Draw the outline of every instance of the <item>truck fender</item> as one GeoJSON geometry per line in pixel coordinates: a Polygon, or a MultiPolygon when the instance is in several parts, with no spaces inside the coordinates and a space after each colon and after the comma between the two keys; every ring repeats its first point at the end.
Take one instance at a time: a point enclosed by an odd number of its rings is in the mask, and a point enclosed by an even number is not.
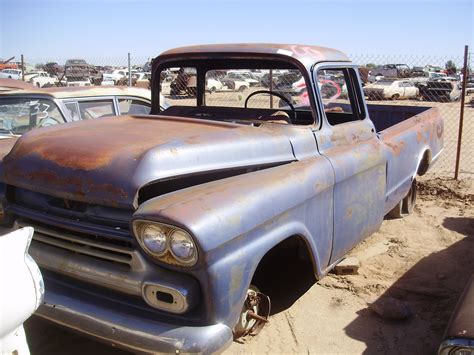
{"type": "Polygon", "coordinates": [[[143,203],[134,214],[133,219],[150,220],[175,225],[187,230],[196,241],[199,252],[199,260],[195,267],[194,276],[198,278],[202,287],[203,297],[214,320],[222,321],[231,326],[237,319],[243,300],[256,268],[265,254],[281,241],[293,235],[301,235],[310,249],[316,274],[321,276],[329,263],[332,247],[333,219],[333,197],[334,175],[331,165],[325,157],[316,156],[311,158],[188,188],[151,199],[143,203]]]}
{"type": "MultiPolygon", "coordinates": [[[[215,286],[210,288],[209,298],[214,300],[212,305],[215,313],[224,323],[233,328],[238,320],[247,291],[252,283],[253,278],[258,267],[264,256],[273,248],[285,240],[293,236],[297,236],[304,241],[308,252],[311,257],[314,273],[318,279],[322,277],[325,267],[320,265],[317,247],[311,241],[309,232],[303,224],[299,223],[288,223],[283,224],[279,227],[268,231],[266,234],[262,235],[263,228],[254,231],[247,236],[250,243],[244,247],[233,251],[209,266],[208,272],[209,284],[215,286]]],[[[276,275],[269,275],[270,278],[276,275]]]]}

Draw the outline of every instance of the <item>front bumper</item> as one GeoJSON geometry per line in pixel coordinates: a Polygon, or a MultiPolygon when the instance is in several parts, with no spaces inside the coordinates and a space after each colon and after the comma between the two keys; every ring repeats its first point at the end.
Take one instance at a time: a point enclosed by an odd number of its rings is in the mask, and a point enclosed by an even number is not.
{"type": "Polygon", "coordinates": [[[146,352],[153,353],[158,352],[175,353],[179,352],[194,353],[213,353],[221,351],[230,345],[233,339],[232,330],[224,324],[218,324],[207,326],[182,326],[158,321],[150,317],[145,317],[126,307],[118,307],[112,302],[102,302],[91,294],[83,290],[75,288],[70,288],[53,280],[47,280],[44,302],[37,311],[36,315],[97,339],[97,340],[135,352],[146,352]]]}

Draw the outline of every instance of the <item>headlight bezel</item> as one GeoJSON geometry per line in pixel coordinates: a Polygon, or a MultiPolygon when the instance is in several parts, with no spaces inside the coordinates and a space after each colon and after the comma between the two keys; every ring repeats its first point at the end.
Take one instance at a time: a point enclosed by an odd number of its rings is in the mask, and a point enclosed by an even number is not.
{"type": "Polygon", "coordinates": [[[198,246],[192,235],[185,229],[179,226],[150,220],[140,219],[132,220],[132,229],[135,238],[143,252],[149,256],[154,260],[164,263],[168,265],[183,267],[191,267],[197,264],[199,257],[198,246]],[[152,226],[160,228],[164,230],[166,237],[166,247],[164,252],[157,254],[150,250],[145,244],[143,240],[143,232],[148,226],[152,226]],[[176,231],[180,231],[186,235],[192,243],[193,247],[193,252],[189,260],[179,258],[171,251],[171,237],[176,231]]]}

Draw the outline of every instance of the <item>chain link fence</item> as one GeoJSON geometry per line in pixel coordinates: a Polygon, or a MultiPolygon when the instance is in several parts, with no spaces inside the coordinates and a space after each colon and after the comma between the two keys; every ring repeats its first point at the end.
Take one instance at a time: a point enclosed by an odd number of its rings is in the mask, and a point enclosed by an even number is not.
{"type": "MultiPolygon", "coordinates": [[[[464,56],[460,55],[433,56],[423,55],[397,55],[387,56],[360,54],[354,54],[350,56],[353,61],[361,66],[361,76],[368,82],[382,78],[378,75],[383,75],[392,71],[399,75],[399,81],[405,81],[411,84],[402,84],[409,87],[404,90],[408,97],[404,100],[400,100],[399,92],[392,87],[390,94],[383,98],[383,104],[437,107],[444,120],[444,151],[429,173],[448,176],[454,176],[460,119],[462,84],[460,72],[463,67],[464,56]],[[385,64],[401,64],[394,67],[385,64]],[[415,84],[415,91],[410,85],[415,84]]],[[[463,129],[460,162],[460,177],[474,177],[474,79],[472,70],[473,66],[473,55],[469,52],[468,59],[468,67],[469,73],[465,100],[463,129]]],[[[370,88],[366,90],[367,103],[382,103],[376,93],[370,92],[370,88]]],[[[384,83],[384,79],[378,82],[384,83]]],[[[369,83],[366,87],[371,87],[369,83]]]]}
{"type": "MultiPolygon", "coordinates": [[[[350,59],[360,66],[359,73],[364,85],[364,93],[369,104],[424,106],[437,107],[444,119],[444,151],[430,173],[447,176],[454,176],[460,119],[463,55],[434,56],[414,55],[385,55],[351,54],[350,59]]],[[[38,87],[59,86],[129,85],[149,88],[151,75],[151,59],[146,57],[132,57],[108,58],[102,57],[74,59],[66,58],[25,58],[24,80],[38,87]]],[[[249,107],[286,107],[290,104],[302,106],[309,104],[304,81],[300,72],[296,70],[214,70],[206,73],[206,106],[232,106],[243,107],[248,96],[254,92],[264,90],[276,91],[280,96],[254,98],[248,102],[249,107]]],[[[192,68],[172,68],[162,74],[160,79],[163,96],[172,104],[187,105],[195,104],[196,75],[192,68]]],[[[474,177],[474,76],[469,69],[467,92],[464,111],[464,120],[460,162],[460,177],[474,177]]],[[[318,74],[318,84],[324,101],[335,102],[340,106],[348,100],[343,71],[329,70],[318,74]]],[[[468,69],[473,68],[473,56],[469,54],[468,69]]],[[[326,110],[335,109],[327,106],[326,110]]]]}

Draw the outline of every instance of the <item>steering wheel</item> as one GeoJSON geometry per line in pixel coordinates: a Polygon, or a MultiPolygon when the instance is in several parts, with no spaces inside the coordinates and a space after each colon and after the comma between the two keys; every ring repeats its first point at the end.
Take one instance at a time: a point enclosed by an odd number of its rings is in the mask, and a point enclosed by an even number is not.
{"type": "Polygon", "coordinates": [[[295,124],[297,117],[297,113],[293,105],[292,104],[286,97],[279,93],[267,90],[258,90],[248,95],[246,99],[244,104],[244,108],[247,108],[248,102],[250,98],[258,94],[268,94],[271,96],[273,95],[278,97],[286,103],[287,103],[291,110],[292,110],[292,114],[293,118],[289,117],[290,123],[295,124]]]}
{"type": "Polygon", "coordinates": [[[50,116],[47,116],[47,117],[40,119],[37,125],[39,127],[46,127],[56,125],[61,123],[60,121],[50,116]]]}

